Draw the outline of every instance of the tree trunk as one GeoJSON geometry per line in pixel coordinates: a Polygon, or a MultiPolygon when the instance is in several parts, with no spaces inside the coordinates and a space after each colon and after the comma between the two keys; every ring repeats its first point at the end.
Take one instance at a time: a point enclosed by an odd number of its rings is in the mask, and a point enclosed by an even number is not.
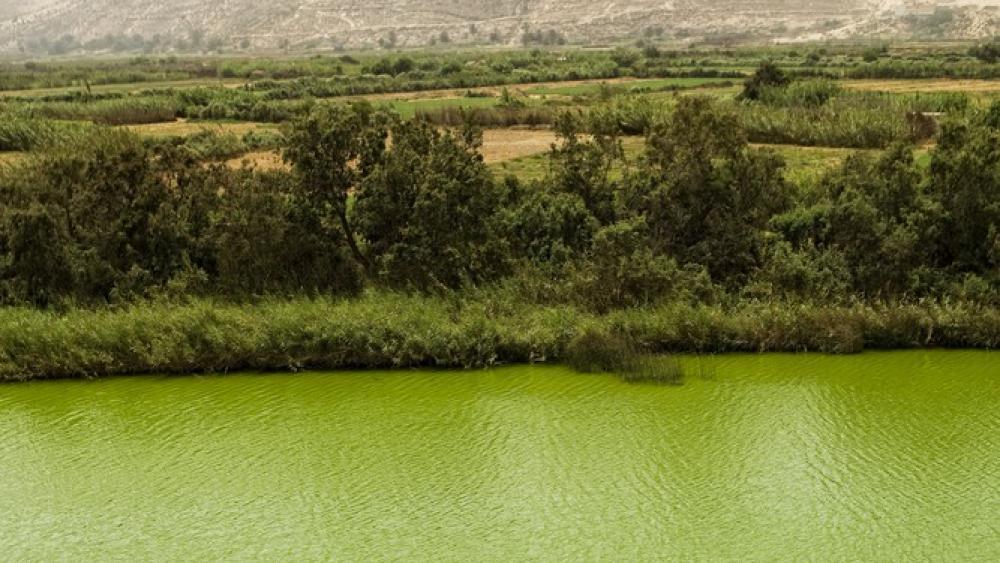
{"type": "Polygon", "coordinates": [[[345,209],[338,211],[338,215],[345,238],[355,260],[363,269],[366,275],[370,278],[372,275],[372,266],[370,262],[359,249],[354,232],[349,223],[345,209]]]}

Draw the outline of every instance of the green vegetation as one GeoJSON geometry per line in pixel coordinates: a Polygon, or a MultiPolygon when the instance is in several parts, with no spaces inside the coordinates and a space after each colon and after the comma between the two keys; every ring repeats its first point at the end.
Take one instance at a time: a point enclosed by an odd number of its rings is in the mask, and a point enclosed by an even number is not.
{"type": "Polygon", "coordinates": [[[87,129],[80,124],[37,119],[11,112],[0,112],[0,151],[28,151],[40,148],[52,146],[79,138],[87,129]]]}
{"type": "MultiPolygon", "coordinates": [[[[565,359],[585,370],[613,370],[634,381],[677,383],[685,374],[664,353],[683,351],[808,350],[849,353],[868,347],[997,346],[1000,297],[1000,182],[997,178],[1000,104],[954,92],[898,94],[852,90],[818,70],[822,57],[796,62],[773,51],[695,56],[645,49],[557,57],[555,52],[448,56],[438,62],[419,54],[339,62],[366,75],[261,80],[237,89],[198,87],[163,91],[10,98],[1,106],[0,151],[29,151],[0,167],[0,311],[23,331],[98,322],[108,324],[90,335],[23,333],[51,346],[51,362],[34,343],[8,335],[6,378],[204,369],[488,365],[499,362],[565,359]],[[547,153],[486,165],[481,127],[552,127],[556,141],[547,153]],[[569,78],[573,75],[665,76],[618,85],[485,89],[485,84],[569,78]],[[673,90],[692,84],[725,84],[730,63],[764,57],[771,61],[758,67],[739,96],[731,87],[720,96],[673,90]],[[321,100],[326,96],[442,87],[460,88],[411,98],[321,100]],[[260,151],[280,152],[286,166],[232,170],[225,161],[260,151]],[[163,335],[140,353],[113,348],[126,330],[163,335]],[[141,137],[113,125],[167,122],[182,117],[189,121],[140,128],[179,132],[141,137]],[[317,332],[287,334],[263,318],[273,314],[317,332]],[[343,325],[358,337],[323,343],[343,325]],[[279,355],[271,346],[301,347],[301,353],[279,355]],[[221,320],[201,318],[206,310],[220,311],[221,320]],[[230,126],[201,131],[200,123],[230,126]]],[[[844,50],[835,57],[841,67],[856,53],[844,50]]]]}
{"type": "Polygon", "coordinates": [[[734,84],[734,78],[724,78],[681,77],[645,80],[638,80],[616,83],[584,84],[565,86],[542,86],[529,89],[526,94],[536,96],[577,96],[600,95],[605,96],[629,93],[639,93],[691,89],[706,86],[729,86],[734,84]]]}
{"type": "Polygon", "coordinates": [[[44,118],[62,120],[92,121],[93,123],[107,125],[124,125],[169,122],[177,119],[180,109],[176,102],[166,97],[143,97],[139,98],[116,98],[74,102],[48,102],[43,104],[26,106],[26,111],[44,118]]]}
{"type": "Polygon", "coordinates": [[[145,140],[145,145],[163,150],[167,147],[181,148],[187,151],[194,159],[205,162],[216,162],[232,159],[252,152],[278,150],[283,145],[283,139],[278,133],[264,129],[248,131],[241,136],[234,133],[214,130],[206,128],[192,134],[184,136],[154,136],[145,140]]]}

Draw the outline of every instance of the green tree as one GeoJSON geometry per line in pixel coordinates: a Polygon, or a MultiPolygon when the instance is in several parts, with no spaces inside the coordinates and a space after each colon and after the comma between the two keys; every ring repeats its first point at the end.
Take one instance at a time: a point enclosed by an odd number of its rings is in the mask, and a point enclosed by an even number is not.
{"type": "Polygon", "coordinates": [[[511,243],[514,256],[537,265],[543,264],[560,265],[578,257],[590,249],[594,236],[600,225],[577,194],[562,192],[553,192],[541,185],[533,185],[515,202],[504,209],[502,222],[504,235],[511,243]]]}
{"type": "Polygon", "coordinates": [[[596,233],[593,246],[586,259],[570,268],[570,288],[576,299],[597,312],[606,312],[615,308],[649,306],[666,299],[679,300],[694,296],[707,300],[713,292],[712,284],[702,269],[696,266],[684,269],[672,258],[654,253],[649,244],[648,224],[641,217],[625,220],[605,227],[596,233]]]}
{"type": "Polygon", "coordinates": [[[968,124],[950,123],[943,125],[937,149],[933,153],[928,184],[930,194],[943,212],[942,232],[940,238],[942,245],[941,263],[963,271],[982,273],[995,270],[1000,264],[1000,153],[997,149],[1000,144],[1000,130],[993,118],[1000,113],[1000,104],[994,104],[981,123],[968,124]]]}
{"type": "Polygon", "coordinates": [[[738,126],[735,115],[718,107],[709,97],[682,97],[674,113],[651,131],[647,143],[647,152],[637,174],[633,175],[626,199],[634,215],[646,217],[651,229],[651,244],[656,252],[674,257],[682,264],[701,264],[708,268],[714,279],[733,285],[742,282],[760,262],[764,244],[764,232],[771,216],[789,206],[790,189],[783,177],[784,161],[773,152],[756,150],[748,146],[745,134],[738,126]]]}
{"type": "Polygon", "coordinates": [[[371,276],[373,272],[371,263],[361,249],[348,214],[348,203],[353,190],[357,189],[361,182],[383,159],[393,117],[366,104],[347,105],[319,105],[308,114],[294,121],[285,136],[286,146],[283,158],[292,165],[300,183],[302,195],[321,219],[323,228],[332,233],[338,229],[358,264],[371,276]]]}
{"type": "Polygon", "coordinates": [[[216,286],[221,294],[241,296],[281,293],[319,293],[352,294],[360,290],[362,282],[357,266],[345,250],[340,237],[326,236],[318,211],[304,198],[293,176],[285,172],[259,173],[236,171],[221,179],[225,188],[212,215],[210,241],[214,256],[216,286]]]}
{"type": "Polygon", "coordinates": [[[439,130],[426,122],[415,120],[395,124],[392,130],[392,145],[366,173],[359,189],[355,211],[359,230],[364,234],[370,254],[380,276],[393,286],[430,290],[459,287],[465,282],[474,283],[495,279],[506,270],[507,253],[502,240],[496,236],[498,213],[505,202],[504,188],[496,183],[478,151],[482,137],[472,131],[466,131],[459,136],[439,130]]]}
{"type": "Polygon", "coordinates": [[[27,289],[27,298],[37,301],[42,292],[50,301],[58,288],[60,295],[102,300],[142,293],[151,288],[164,285],[204,255],[197,242],[207,223],[205,202],[212,197],[210,178],[214,169],[207,169],[175,150],[153,154],[138,137],[126,132],[94,131],[86,140],[45,153],[19,173],[31,188],[12,197],[5,209],[12,272],[28,281],[29,286],[44,287],[44,292],[27,289]],[[35,260],[31,256],[58,256],[61,264],[67,264],[72,275],[64,275],[53,268],[52,281],[44,283],[24,269],[35,260]],[[26,228],[38,230],[36,234],[26,238],[26,228]],[[45,247],[61,243],[62,248],[45,247]]]}
{"type": "Polygon", "coordinates": [[[36,203],[25,209],[13,209],[4,214],[0,244],[4,257],[0,270],[0,286],[3,290],[2,298],[5,303],[18,303],[25,302],[41,306],[50,305],[61,297],[71,295],[76,288],[68,252],[69,240],[61,222],[51,215],[50,210],[36,203]]]}
{"type": "Polygon", "coordinates": [[[877,159],[866,155],[853,156],[823,178],[820,187],[821,198],[809,209],[801,209],[772,219],[772,225],[800,250],[804,250],[815,258],[830,251],[842,256],[855,292],[872,297],[890,297],[926,290],[919,286],[919,271],[930,262],[938,235],[937,216],[932,205],[922,194],[921,178],[910,148],[897,144],[877,159]]]}
{"type": "Polygon", "coordinates": [[[613,62],[620,68],[631,68],[640,60],[641,56],[637,50],[625,47],[617,47],[610,55],[613,62]]]}
{"type": "Polygon", "coordinates": [[[623,153],[620,141],[614,134],[614,128],[607,134],[597,131],[590,140],[583,139],[584,121],[578,114],[564,112],[557,119],[554,128],[559,142],[553,146],[550,155],[551,172],[548,181],[554,191],[574,194],[580,197],[592,215],[603,225],[612,223],[616,220],[615,195],[619,185],[611,178],[615,163],[620,161],[623,153]]]}
{"type": "Polygon", "coordinates": [[[974,46],[969,51],[969,55],[974,57],[987,64],[995,64],[1000,57],[1000,44],[995,39],[994,41],[974,46]]]}

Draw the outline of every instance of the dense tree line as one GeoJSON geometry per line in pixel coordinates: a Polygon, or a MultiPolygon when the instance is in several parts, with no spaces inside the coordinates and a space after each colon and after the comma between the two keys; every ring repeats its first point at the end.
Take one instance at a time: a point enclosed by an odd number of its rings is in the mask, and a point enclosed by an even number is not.
{"type": "Polygon", "coordinates": [[[144,143],[128,133],[97,129],[84,141],[44,153],[0,175],[0,297],[5,304],[103,303],[162,295],[203,294],[242,298],[272,294],[353,295],[370,285],[433,293],[506,283],[527,300],[570,302],[598,311],[670,301],[711,302],[733,299],[852,301],[932,298],[997,303],[1000,260],[1000,109],[944,124],[928,170],[916,166],[911,148],[898,144],[880,156],[855,156],[823,177],[814,189],[800,189],[786,181],[781,157],[750,146],[731,107],[702,97],[682,97],[674,112],[660,115],[648,129],[645,154],[629,160],[618,137],[620,127],[603,112],[559,116],[546,179],[530,183],[494,177],[478,152],[482,137],[472,126],[446,132],[419,120],[406,121],[368,105],[320,105],[288,126],[282,143],[291,171],[266,173],[207,165],[185,145],[144,143]]]}

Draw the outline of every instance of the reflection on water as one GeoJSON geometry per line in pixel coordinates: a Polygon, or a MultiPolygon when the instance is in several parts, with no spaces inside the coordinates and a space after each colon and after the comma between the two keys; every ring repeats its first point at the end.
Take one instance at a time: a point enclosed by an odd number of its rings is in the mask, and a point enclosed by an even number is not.
{"type": "Polygon", "coordinates": [[[483,372],[348,373],[174,378],[137,377],[93,382],[49,382],[0,386],[0,559],[428,559],[497,560],[524,559],[996,559],[1000,551],[1000,356],[984,352],[921,351],[841,357],[802,355],[730,356],[685,361],[710,377],[692,377],[684,387],[629,386],[610,376],[576,375],[561,367],[515,367],[483,372]]]}

